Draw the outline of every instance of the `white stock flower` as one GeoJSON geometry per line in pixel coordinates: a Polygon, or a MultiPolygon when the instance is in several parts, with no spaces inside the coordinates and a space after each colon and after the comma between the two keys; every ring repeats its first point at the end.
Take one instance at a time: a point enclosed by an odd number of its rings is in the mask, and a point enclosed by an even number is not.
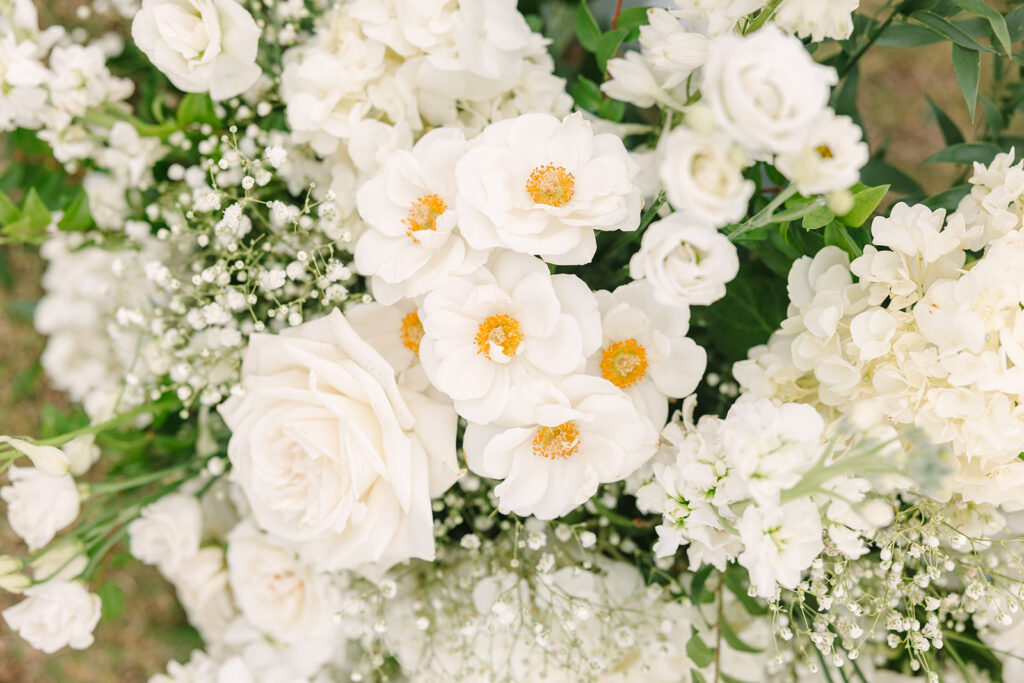
{"type": "Polygon", "coordinates": [[[737,22],[743,17],[748,15],[761,8],[766,4],[765,0],[673,0],[677,8],[672,13],[682,18],[693,20],[706,20],[709,35],[717,35],[735,30],[737,22]]]}
{"type": "Polygon", "coordinates": [[[370,228],[359,238],[354,251],[356,269],[363,275],[370,277],[374,297],[383,304],[392,304],[402,298],[414,298],[429,292],[450,276],[470,273],[486,261],[487,253],[469,248],[457,230],[455,212],[456,190],[454,169],[466,146],[463,134],[458,129],[442,128],[430,132],[423,136],[410,151],[398,150],[389,156],[380,174],[363,185],[358,192],[359,212],[370,228]]]}
{"type": "Polygon", "coordinates": [[[392,366],[359,336],[339,311],[275,335],[252,335],[242,368],[244,392],[222,404],[220,411],[232,433],[228,449],[233,478],[244,489],[257,524],[271,533],[295,543],[304,559],[319,568],[379,571],[410,557],[432,559],[434,552],[430,499],[446,490],[456,478],[455,415],[451,408],[415,393],[398,389],[392,366]]]}
{"type": "Polygon", "coordinates": [[[451,278],[425,297],[419,313],[424,333],[420,343],[420,358],[431,384],[455,400],[455,409],[466,419],[483,424],[502,418],[508,409],[519,411],[523,406],[513,396],[513,390],[529,379],[557,378],[582,369],[585,359],[600,346],[600,318],[593,293],[578,277],[569,274],[551,275],[546,265],[538,259],[513,252],[501,252],[485,267],[468,276],[451,278]]]}
{"type": "Polygon", "coordinates": [[[179,567],[171,579],[180,602],[191,624],[195,627],[206,642],[220,641],[227,626],[238,614],[233,596],[230,591],[224,551],[220,547],[211,546],[200,549],[179,567]]]}
{"type": "Polygon", "coordinates": [[[764,510],[755,505],[749,505],[736,526],[745,547],[736,560],[749,571],[752,589],[761,597],[772,600],[777,594],[780,586],[793,590],[800,581],[803,572],[823,550],[821,518],[817,506],[810,499],[800,499],[789,503],[764,510]]]}
{"type": "Polygon", "coordinates": [[[595,494],[599,484],[622,480],[652,457],[657,449],[657,432],[649,421],[623,393],[605,380],[587,375],[571,375],[548,390],[535,411],[540,424],[507,428],[471,423],[467,428],[464,445],[468,467],[481,476],[503,480],[495,489],[500,511],[551,519],[565,515],[595,494]]]}
{"type": "Polygon", "coordinates": [[[202,528],[201,510],[199,502],[194,496],[181,493],[172,493],[143,508],[139,517],[128,524],[129,550],[133,556],[143,562],[156,566],[166,576],[171,576],[199,550],[202,528]]]}
{"type": "Polygon", "coordinates": [[[727,138],[719,134],[702,134],[681,125],[673,130],[659,146],[660,161],[659,176],[668,198],[673,206],[707,222],[717,228],[738,221],[746,215],[748,204],[755,188],[754,182],[743,177],[743,168],[747,161],[744,153],[727,138]]]}
{"type": "Polygon", "coordinates": [[[593,133],[589,122],[579,112],[561,120],[549,114],[528,114],[489,125],[456,165],[457,198],[456,209],[459,228],[470,245],[478,249],[501,247],[541,257],[558,266],[590,263],[596,249],[594,230],[635,230],[639,225],[643,197],[641,189],[633,182],[640,171],[617,135],[593,133]]]}
{"type": "Polygon", "coordinates": [[[728,238],[710,225],[693,217],[677,212],[650,225],[644,233],[640,249],[629,261],[630,276],[637,280],[644,279],[648,281],[658,301],[673,306],[709,305],[726,295],[726,284],[738,274],[739,262],[735,247],[728,238]]]}
{"type": "Polygon", "coordinates": [[[703,375],[706,365],[706,352],[686,335],[689,327],[689,310],[685,307],[664,305],[657,300],[649,284],[644,281],[636,281],[619,287],[612,292],[602,290],[595,293],[602,314],[603,347],[589,358],[587,369],[590,374],[599,375],[624,391],[658,429],[668,420],[668,398],[681,399],[693,392],[703,375]]]}
{"type": "Polygon", "coordinates": [[[800,147],[812,124],[827,106],[832,86],[837,82],[836,70],[816,63],[798,39],[786,35],[770,24],[748,36],[726,35],[718,38],[712,43],[711,54],[705,67],[702,94],[714,113],[716,123],[738,142],[754,153],[795,151],[800,147]]]}
{"type": "Polygon", "coordinates": [[[848,189],[857,183],[860,177],[860,171],[869,159],[869,148],[862,140],[862,131],[849,117],[836,115],[830,110],[825,110],[813,124],[803,144],[797,151],[780,154],[777,160],[777,168],[796,184],[801,194],[807,196],[848,189]]]}
{"type": "Polygon", "coordinates": [[[67,474],[70,468],[70,463],[66,454],[60,449],[50,446],[42,446],[30,443],[23,440],[6,436],[0,436],[0,444],[7,444],[30,459],[32,463],[39,471],[48,475],[57,477],[67,474]]]}
{"type": "Polygon", "coordinates": [[[859,6],[861,0],[783,0],[774,13],[772,21],[781,28],[802,38],[809,38],[816,43],[829,39],[842,40],[850,37],[854,27],[852,14],[859,6]]]}
{"type": "Polygon", "coordinates": [[[249,522],[244,522],[229,534],[226,557],[231,591],[242,614],[255,626],[277,640],[285,642],[297,642],[317,637],[334,628],[333,615],[337,609],[336,593],[331,588],[329,575],[315,572],[310,566],[300,561],[293,551],[274,543],[260,532],[249,522]]]}
{"type": "Polygon", "coordinates": [[[15,631],[35,649],[51,654],[66,646],[76,649],[84,649],[90,646],[94,639],[92,633],[101,616],[101,601],[98,596],[88,592],[82,583],[77,581],[50,581],[24,590],[25,600],[3,611],[3,616],[9,627],[15,631]]]}
{"type": "Polygon", "coordinates": [[[253,18],[237,0],[143,0],[141,9],[132,23],[132,37],[138,46],[161,72],[165,74],[177,88],[187,92],[208,92],[213,99],[221,100],[240,95],[254,85],[262,73],[256,62],[260,35],[260,30],[253,18]]]}
{"type": "Polygon", "coordinates": [[[42,548],[52,540],[57,532],[72,523],[78,516],[80,508],[80,496],[74,480],[70,475],[53,476],[35,468],[13,467],[9,469],[11,485],[0,488],[0,497],[8,504],[7,517],[12,529],[23,539],[32,551],[42,548]]]}

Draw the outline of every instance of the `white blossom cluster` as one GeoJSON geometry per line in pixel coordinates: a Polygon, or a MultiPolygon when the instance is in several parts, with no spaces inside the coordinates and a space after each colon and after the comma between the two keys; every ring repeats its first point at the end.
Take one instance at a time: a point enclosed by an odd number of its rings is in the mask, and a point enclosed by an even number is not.
{"type": "MultiPolygon", "coordinates": [[[[640,27],[640,51],[632,51],[607,63],[611,78],[600,87],[608,96],[644,107],[658,106],[671,114],[683,112],[683,124],[669,130],[668,124],[653,153],[657,164],[660,182],[673,206],[688,213],[692,221],[706,222],[717,228],[743,219],[756,184],[743,174],[754,162],[774,158],[774,164],[804,196],[828,195],[840,214],[849,210],[848,189],[856,184],[869,153],[860,129],[849,117],[836,115],[828,105],[831,88],[838,80],[835,70],[816,63],[798,40],[770,25],[743,36],[733,29],[737,18],[757,9],[763,2],[725,2],[739,12],[735,17],[718,3],[689,2],[690,10],[648,9],[649,24],[640,27]],[[730,17],[723,30],[715,30],[723,13],[730,17]]],[[[785,17],[786,8],[800,3],[807,11],[845,4],[834,0],[796,3],[788,0],[779,7],[776,17],[785,17]]]]}
{"type": "Polygon", "coordinates": [[[1005,153],[988,167],[976,166],[972,192],[951,215],[921,206],[896,205],[889,217],[877,217],[871,227],[873,241],[853,263],[840,249],[830,248],[796,262],[789,275],[790,315],[766,345],[752,348],[749,360],[736,365],[734,372],[742,387],[753,395],[814,404],[827,416],[844,412],[863,399],[876,403],[895,425],[915,425],[925,430],[935,442],[949,443],[960,464],[952,488],[970,501],[1020,509],[1024,465],[1019,458],[1024,437],[1022,346],[1024,286],[1021,198],[1024,194],[1024,166],[1005,153]]]}

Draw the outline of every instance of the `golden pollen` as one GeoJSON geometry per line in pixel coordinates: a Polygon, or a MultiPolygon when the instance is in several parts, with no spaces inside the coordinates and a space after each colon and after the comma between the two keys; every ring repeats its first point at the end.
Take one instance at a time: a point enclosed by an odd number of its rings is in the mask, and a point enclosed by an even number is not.
{"type": "Polygon", "coordinates": [[[576,453],[580,444],[580,436],[579,431],[574,422],[570,421],[554,427],[540,426],[537,431],[532,443],[534,454],[551,460],[560,459],[567,459],[576,453]]]}
{"type": "Polygon", "coordinates": [[[524,336],[520,329],[518,320],[511,316],[503,314],[489,316],[480,324],[474,340],[478,348],[478,353],[488,355],[492,344],[500,347],[505,356],[510,357],[515,356],[524,336]]]}
{"type": "Polygon", "coordinates": [[[821,145],[816,148],[816,150],[819,156],[825,159],[831,159],[835,157],[831,149],[828,145],[821,145]]]}
{"type": "Polygon", "coordinates": [[[547,164],[533,169],[526,184],[526,189],[535,203],[558,207],[564,205],[572,199],[574,194],[574,176],[563,167],[547,164]]]}
{"type": "Polygon", "coordinates": [[[404,317],[401,324],[400,335],[403,345],[414,353],[418,354],[419,350],[420,342],[424,334],[422,324],[418,316],[418,312],[414,311],[404,317]]]}
{"type": "Polygon", "coordinates": [[[415,233],[422,230],[436,230],[436,219],[448,209],[447,204],[436,194],[430,194],[419,197],[409,210],[407,217],[403,221],[407,227],[407,234],[417,242],[415,233]]]}
{"type": "Polygon", "coordinates": [[[645,348],[633,338],[617,342],[604,349],[600,365],[603,377],[618,387],[624,389],[630,387],[645,377],[648,365],[645,348]]]}

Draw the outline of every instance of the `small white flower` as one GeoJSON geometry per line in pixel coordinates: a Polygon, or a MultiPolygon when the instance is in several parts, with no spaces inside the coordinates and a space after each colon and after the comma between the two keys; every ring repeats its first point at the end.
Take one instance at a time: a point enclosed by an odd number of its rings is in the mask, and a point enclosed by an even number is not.
{"type": "Polygon", "coordinates": [[[80,508],[80,496],[76,485],[71,475],[53,476],[34,468],[12,467],[9,471],[12,484],[0,489],[0,497],[8,503],[7,516],[12,528],[26,543],[31,551],[47,546],[57,532],[72,523],[78,516],[80,508]]]}
{"type": "Polygon", "coordinates": [[[604,379],[584,375],[573,375],[560,381],[536,410],[542,424],[508,428],[471,423],[467,428],[464,445],[468,467],[481,476],[504,480],[495,488],[500,511],[551,519],[565,515],[595,494],[599,484],[622,480],[653,456],[657,448],[657,432],[625,395],[604,379]]]}
{"type": "Polygon", "coordinates": [[[869,159],[869,149],[862,139],[861,129],[847,116],[836,116],[831,110],[825,110],[818,120],[814,122],[801,148],[795,152],[780,154],[777,160],[777,168],[794,182],[801,194],[807,196],[848,189],[858,182],[861,169],[869,159]]]}
{"type": "Polygon", "coordinates": [[[85,649],[93,643],[93,630],[101,617],[101,601],[98,596],[88,592],[81,582],[73,581],[50,581],[27,589],[23,592],[27,599],[3,611],[3,616],[8,625],[37,650],[51,654],[66,646],[76,649],[85,649]]]}
{"type": "Polygon", "coordinates": [[[39,471],[51,476],[61,476],[67,474],[70,468],[69,458],[61,449],[55,447],[35,445],[25,441],[7,436],[0,436],[0,444],[6,444],[28,457],[39,471]]]}
{"type": "Polygon", "coordinates": [[[214,100],[227,99],[241,94],[254,85],[261,75],[261,69],[256,63],[260,31],[252,17],[237,0],[143,0],[141,9],[132,23],[132,36],[138,46],[175,86],[186,92],[208,92],[214,100]]]}
{"type": "Polygon", "coordinates": [[[737,558],[740,565],[749,571],[752,587],[761,598],[773,599],[780,587],[794,589],[800,581],[802,573],[823,550],[822,531],[820,514],[814,503],[808,499],[802,499],[766,510],[750,504],[736,526],[745,547],[737,558]]]}
{"type": "Polygon", "coordinates": [[[550,263],[561,265],[586,264],[592,259],[597,245],[593,230],[636,230],[643,201],[641,189],[634,182],[639,170],[617,135],[592,133],[591,124],[578,113],[561,120],[546,114],[529,114],[488,125],[456,166],[457,195],[456,206],[459,227],[470,246],[479,249],[502,247],[540,256],[550,263]]]}
{"type": "Polygon", "coordinates": [[[772,18],[773,23],[787,31],[803,38],[809,38],[816,43],[829,39],[844,40],[850,37],[854,27],[852,14],[859,6],[861,0],[783,0],[776,10],[772,18]]]}
{"type": "Polygon", "coordinates": [[[157,566],[165,576],[171,576],[198,551],[201,538],[202,525],[200,504],[194,496],[180,493],[171,493],[144,508],[139,517],[128,524],[129,548],[132,555],[143,562],[157,566]]]}
{"type": "Polygon", "coordinates": [[[648,281],[658,301],[673,306],[708,305],[723,297],[726,292],[726,284],[735,277],[739,269],[739,261],[735,247],[728,238],[713,227],[690,216],[677,212],[649,226],[643,236],[640,250],[631,258],[629,266],[631,277],[648,281]]]}

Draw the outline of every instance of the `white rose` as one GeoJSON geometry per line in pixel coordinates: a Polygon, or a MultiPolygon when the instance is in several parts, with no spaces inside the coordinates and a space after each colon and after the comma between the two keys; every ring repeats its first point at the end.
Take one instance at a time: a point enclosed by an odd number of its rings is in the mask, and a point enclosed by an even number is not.
{"type": "Polygon", "coordinates": [[[754,183],[743,176],[743,166],[747,161],[743,152],[735,147],[728,139],[720,135],[703,135],[685,127],[678,127],[669,134],[660,148],[659,178],[673,207],[686,210],[718,227],[738,221],[746,215],[748,203],[755,189],[754,183]]]}
{"type": "Polygon", "coordinates": [[[177,88],[187,92],[208,92],[214,100],[227,99],[241,94],[255,84],[262,72],[256,62],[260,31],[251,15],[236,0],[143,0],[142,7],[132,23],[132,36],[138,46],[161,72],[165,74],[177,88]]]}
{"type": "Polygon", "coordinates": [[[73,478],[68,475],[52,476],[34,468],[13,467],[10,471],[11,486],[0,488],[0,497],[8,503],[7,517],[12,528],[26,543],[29,549],[34,551],[47,545],[58,531],[69,525],[77,518],[80,508],[80,496],[73,478]]]}
{"type": "Polygon", "coordinates": [[[331,588],[329,575],[315,572],[310,566],[299,561],[294,552],[272,542],[264,536],[250,523],[246,522],[239,525],[228,537],[227,562],[231,590],[242,614],[255,626],[277,640],[285,642],[301,642],[321,635],[334,627],[333,617],[337,607],[337,593],[331,588]]]}
{"type": "Polygon", "coordinates": [[[794,182],[801,194],[807,196],[848,189],[858,182],[861,168],[869,161],[869,149],[862,139],[862,131],[849,117],[836,115],[830,110],[825,110],[814,124],[802,146],[794,153],[780,154],[777,160],[777,168],[794,182]]]}
{"type": "Polygon", "coordinates": [[[647,279],[653,289],[655,298],[666,305],[686,306],[691,305],[708,305],[725,296],[727,283],[735,277],[740,267],[736,249],[727,237],[709,225],[681,213],[675,213],[648,226],[643,236],[640,249],[630,260],[630,275],[635,279],[647,279]]]}
{"type": "Polygon", "coordinates": [[[381,570],[411,557],[433,559],[434,547],[431,500],[454,483],[457,467],[455,448],[456,417],[452,408],[412,392],[400,392],[391,365],[359,336],[341,313],[336,310],[328,316],[288,330],[279,335],[253,335],[241,369],[245,393],[230,399],[219,408],[232,433],[228,451],[233,466],[232,477],[246,493],[256,522],[266,531],[295,542],[306,561],[322,569],[381,570]]]}
{"type": "Polygon", "coordinates": [[[75,649],[85,649],[93,643],[92,632],[99,620],[101,613],[101,601],[99,597],[88,592],[82,583],[75,581],[51,581],[25,589],[26,599],[3,612],[3,616],[8,625],[37,650],[51,654],[67,645],[75,649]]]}
{"type": "Polygon", "coordinates": [[[752,151],[763,152],[794,151],[800,147],[812,123],[827,106],[831,86],[838,82],[835,69],[816,64],[798,39],[786,35],[773,26],[767,26],[748,36],[726,35],[713,41],[710,58],[704,68],[703,96],[714,113],[716,122],[737,141],[752,151]]]}
{"type": "Polygon", "coordinates": [[[143,562],[157,566],[163,575],[172,576],[180,566],[198,551],[201,538],[202,526],[201,509],[198,500],[193,496],[180,493],[172,493],[145,507],[140,516],[128,525],[129,548],[132,555],[143,562]]]}

